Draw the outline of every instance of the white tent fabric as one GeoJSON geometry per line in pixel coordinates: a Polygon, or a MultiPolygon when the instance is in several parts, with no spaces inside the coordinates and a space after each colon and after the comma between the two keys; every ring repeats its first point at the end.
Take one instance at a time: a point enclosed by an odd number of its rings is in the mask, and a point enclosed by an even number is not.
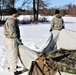
{"type": "Polygon", "coordinates": [[[30,49],[23,45],[20,45],[19,48],[19,55],[22,62],[25,67],[25,68],[30,69],[31,65],[31,62],[36,60],[37,56],[38,57],[36,52],[30,49]]]}
{"type": "Polygon", "coordinates": [[[74,31],[72,31],[65,29],[61,30],[54,30],[52,31],[50,36],[48,40],[46,42],[42,50],[40,51],[43,51],[45,53],[46,52],[50,52],[52,50],[57,49],[61,49],[72,50],[76,50],[76,32],[74,31]]]}
{"type": "Polygon", "coordinates": [[[49,33],[51,33],[51,34],[49,38],[45,43],[43,48],[41,50],[43,53],[52,51],[53,50],[57,48],[56,44],[58,36],[59,36],[60,31],[59,30],[55,30],[49,33]]]}
{"type": "Polygon", "coordinates": [[[57,39],[57,49],[61,49],[62,47],[62,49],[71,50],[76,50],[76,32],[74,31],[72,31],[64,29],[62,30],[61,30],[57,39]]]}

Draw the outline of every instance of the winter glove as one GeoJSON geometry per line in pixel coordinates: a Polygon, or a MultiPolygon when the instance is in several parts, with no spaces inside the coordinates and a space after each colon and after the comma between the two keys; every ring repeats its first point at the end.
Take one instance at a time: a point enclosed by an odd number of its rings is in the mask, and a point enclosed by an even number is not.
{"type": "Polygon", "coordinates": [[[62,25],[62,29],[65,29],[64,25],[63,27],[62,25]]]}
{"type": "Polygon", "coordinates": [[[50,29],[50,31],[51,33],[52,29],[50,29]]]}
{"type": "Polygon", "coordinates": [[[18,44],[19,45],[23,45],[22,40],[20,39],[16,39],[18,44]]]}

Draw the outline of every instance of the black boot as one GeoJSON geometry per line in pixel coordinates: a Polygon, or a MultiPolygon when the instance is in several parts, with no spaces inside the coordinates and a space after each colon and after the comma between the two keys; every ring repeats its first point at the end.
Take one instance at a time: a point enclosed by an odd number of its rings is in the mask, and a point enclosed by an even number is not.
{"type": "Polygon", "coordinates": [[[14,72],[14,75],[17,75],[22,74],[22,71],[18,71],[14,72]]]}
{"type": "MultiPolygon", "coordinates": [[[[23,67],[17,65],[16,68],[16,69],[21,68],[23,67]]],[[[8,67],[8,70],[10,70],[10,67],[8,67]]]]}

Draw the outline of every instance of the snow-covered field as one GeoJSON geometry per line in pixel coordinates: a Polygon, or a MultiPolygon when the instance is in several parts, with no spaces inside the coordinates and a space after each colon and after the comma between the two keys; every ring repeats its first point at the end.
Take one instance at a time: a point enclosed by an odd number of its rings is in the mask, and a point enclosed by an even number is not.
{"type": "MultiPolygon", "coordinates": [[[[42,50],[42,48],[46,42],[50,35],[49,28],[50,30],[50,25],[52,17],[53,16],[46,16],[46,17],[49,22],[34,24],[24,24],[26,25],[19,24],[21,36],[22,42],[23,40],[24,45],[36,51],[39,51],[41,48],[42,50]]],[[[0,27],[0,75],[13,75],[13,73],[9,72],[6,68],[6,64],[7,64],[5,51],[6,51],[4,47],[4,39],[3,28],[5,27],[1,26],[3,27],[0,27]]],[[[63,18],[65,22],[65,28],[71,30],[76,31],[76,17],[63,17],[63,18]]],[[[61,74],[64,75],[71,75],[73,74],[63,73],[61,74]]],[[[23,17],[21,17],[19,17],[20,20],[23,19],[23,18],[24,17],[25,18],[27,17],[25,17],[24,16],[23,17]]],[[[25,74],[27,73],[23,74],[23,75],[27,75],[25,74]]],[[[28,19],[30,17],[29,15],[28,19]]],[[[58,73],[57,75],[59,75],[58,73]]]]}

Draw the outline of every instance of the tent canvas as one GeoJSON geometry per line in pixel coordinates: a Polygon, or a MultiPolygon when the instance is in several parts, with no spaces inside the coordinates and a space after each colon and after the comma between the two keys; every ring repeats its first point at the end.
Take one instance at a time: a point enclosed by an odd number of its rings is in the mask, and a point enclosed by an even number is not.
{"type": "Polygon", "coordinates": [[[62,47],[62,49],[71,50],[76,50],[76,32],[74,31],[72,31],[64,29],[62,30],[61,30],[57,39],[57,49],[61,49],[62,47]]]}
{"type": "Polygon", "coordinates": [[[32,61],[36,61],[34,60],[38,57],[36,51],[33,50],[23,45],[20,45],[19,48],[19,54],[21,61],[25,68],[30,69],[31,63],[32,61]]]}
{"type": "Polygon", "coordinates": [[[42,50],[40,51],[46,52],[50,52],[52,50],[57,49],[57,50],[61,49],[72,50],[76,50],[76,32],[74,31],[72,31],[65,29],[61,30],[60,31],[58,30],[54,30],[52,31],[50,36],[48,40],[46,42],[42,50]]]}

